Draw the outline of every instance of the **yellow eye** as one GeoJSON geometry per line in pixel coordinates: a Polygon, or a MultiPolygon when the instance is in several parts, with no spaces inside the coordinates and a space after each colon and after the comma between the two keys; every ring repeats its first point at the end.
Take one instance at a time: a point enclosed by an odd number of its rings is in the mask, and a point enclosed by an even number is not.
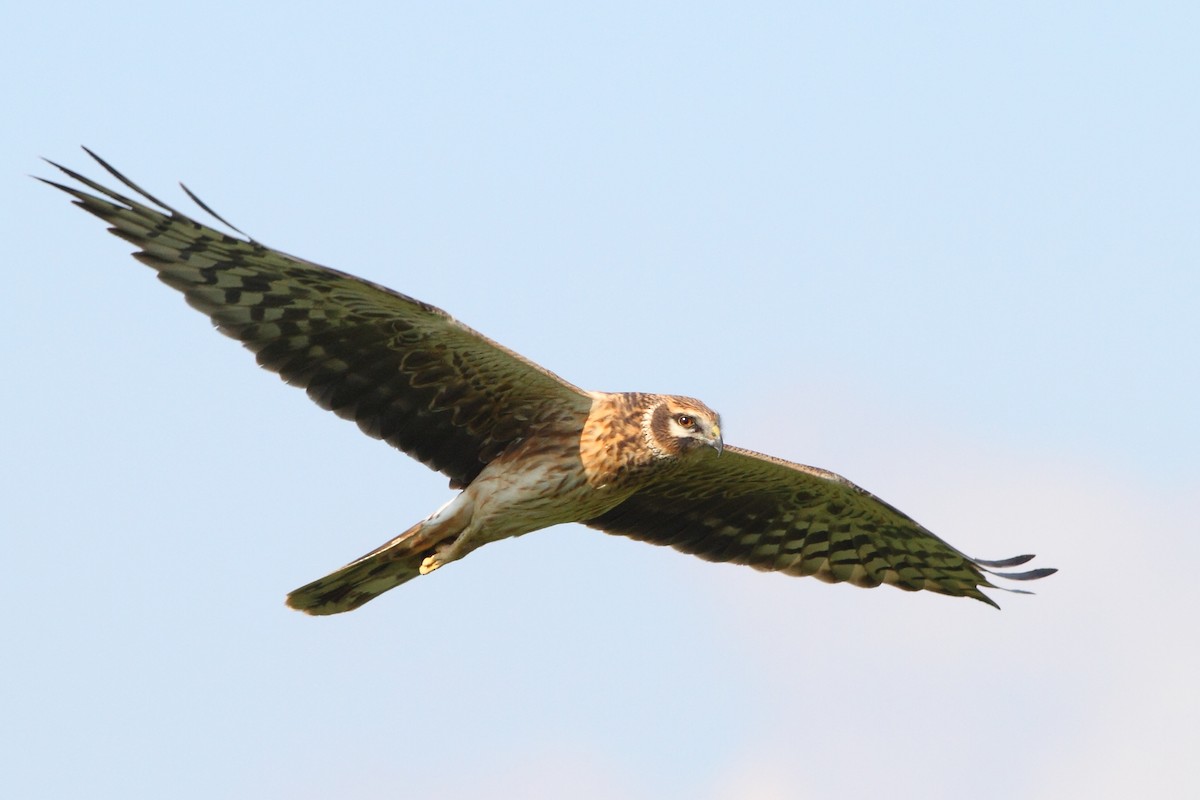
{"type": "Polygon", "coordinates": [[[695,420],[692,416],[681,414],[676,417],[677,424],[686,429],[691,429],[695,424],[695,420]]]}

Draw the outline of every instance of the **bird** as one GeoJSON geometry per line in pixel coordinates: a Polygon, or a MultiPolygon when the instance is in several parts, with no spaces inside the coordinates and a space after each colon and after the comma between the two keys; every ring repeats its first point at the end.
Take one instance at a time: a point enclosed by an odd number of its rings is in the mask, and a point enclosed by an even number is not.
{"type": "Polygon", "coordinates": [[[288,606],[314,616],[348,612],[396,587],[450,564],[486,544],[564,523],[580,523],[603,532],[670,547],[706,560],[863,587],[890,586],[969,598],[1000,608],[983,588],[1030,593],[992,582],[991,576],[1022,582],[1050,576],[1055,568],[1007,571],[1031,561],[1032,555],[989,561],[966,556],[905,514],[838,474],[723,443],[720,415],[698,399],[662,393],[585,391],[465,325],[435,306],[360,278],[267,247],[230,224],[181,183],[188,198],[234,234],[208,226],[156,199],[86,147],[85,151],[133,198],[47,159],[75,184],[37,178],[73,197],[74,203],[109,224],[109,231],[139,248],[133,255],[229,336],[255,353],[258,362],[322,406],[447,477],[457,494],[440,509],[360,558],[287,594],[288,606]]]}

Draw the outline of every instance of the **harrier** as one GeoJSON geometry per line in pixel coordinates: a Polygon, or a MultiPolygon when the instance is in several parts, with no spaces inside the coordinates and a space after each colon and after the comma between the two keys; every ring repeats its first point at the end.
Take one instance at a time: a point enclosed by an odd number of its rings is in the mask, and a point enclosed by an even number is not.
{"type": "MultiPolygon", "coordinates": [[[[287,596],[290,607],[323,616],[353,610],[390,589],[463,557],[484,544],[570,521],[696,555],[702,558],[865,587],[888,585],[996,603],[980,590],[995,587],[986,574],[1024,582],[1056,571],[996,572],[1026,563],[1032,555],[990,562],[966,556],[896,509],[837,474],[723,444],[719,415],[697,399],[659,394],[586,392],[471,329],[437,308],[375,284],[203,225],[153,197],[88,150],[88,154],[141,200],[129,198],[60,165],[49,163],[96,193],[46,180],[75,198],[75,203],[111,225],[110,231],[140,248],[134,255],[225,332],[256,353],[258,363],[306,392],[315,402],[445,475],[460,492],[444,507],[379,548],[287,596]]],[[[183,186],[189,197],[220,222],[226,222],[183,186]]]]}

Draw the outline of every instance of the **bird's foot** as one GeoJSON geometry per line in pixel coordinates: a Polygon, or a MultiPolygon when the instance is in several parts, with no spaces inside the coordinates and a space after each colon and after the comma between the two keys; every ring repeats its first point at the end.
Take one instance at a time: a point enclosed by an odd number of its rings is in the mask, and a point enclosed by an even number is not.
{"type": "Polygon", "coordinates": [[[444,564],[436,555],[430,555],[424,559],[419,568],[419,574],[424,575],[429,574],[444,564]]]}

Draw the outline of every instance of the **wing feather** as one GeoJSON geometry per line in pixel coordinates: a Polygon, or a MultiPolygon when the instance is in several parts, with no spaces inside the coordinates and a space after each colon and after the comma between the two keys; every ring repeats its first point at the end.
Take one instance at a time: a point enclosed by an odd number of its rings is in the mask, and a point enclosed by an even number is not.
{"type": "Polygon", "coordinates": [[[355,277],[213,229],[162,203],[88,151],[110,174],[151,205],[123,195],[60,165],[50,163],[97,194],[51,181],[44,181],[74,196],[76,204],[112,225],[109,231],[140,248],[134,257],[155,270],[162,281],[185,295],[189,304],[209,316],[219,329],[255,352],[259,364],[306,391],[315,402],[448,476],[454,486],[466,486],[492,458],[540,424],[567,417],[585,420],[592,401],[587,393],[466,326],[434,306],[355,277]]]}
{"type": "Polygon", "coordinates": [[[981,588],[997,588],[984,573],[1015,580],[1033,580],[1056,572],[1046,568],[1020,573],[993,572],[993,568],[1018,566],[1031,560],[1031,555],[995,561],[976,560],[966,556],[903,513],[837,474],[727,445],[722,455],[688,461],[608,512],[585,523],[603,531],[671,547],[712,561],[742,563],[758,569],[870,587],[887,584],[911,591],[927,590],[954,596],[966,596],[996,606],[981,588]]]}

